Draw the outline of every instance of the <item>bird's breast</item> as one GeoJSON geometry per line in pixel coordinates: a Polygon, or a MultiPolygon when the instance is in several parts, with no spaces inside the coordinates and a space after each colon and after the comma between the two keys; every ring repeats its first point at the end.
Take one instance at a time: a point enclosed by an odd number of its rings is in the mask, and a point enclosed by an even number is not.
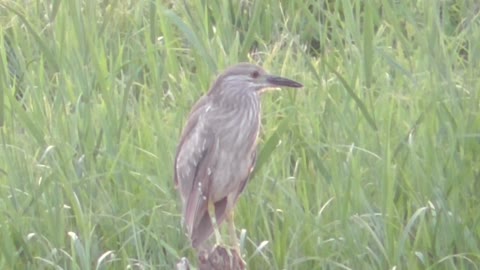
{"type": "Polygon", "coordinates": [[[222,197],[231,192],[238,192],[239,186],[241,186],[250,174],[254,156],[253,154],[256,149],[256,142],[260,127],[260,105],[257,99],[249,102],[245,100],[238,100],[239,103],[223,112],[219,110],[216,113],[217,120],[214,124],[214,132],[217,142],[216,153],[217,159],[217,163],[213,172],[212,185],[215,185],[215,193],[211,194],[214,200],[222,197]]]}

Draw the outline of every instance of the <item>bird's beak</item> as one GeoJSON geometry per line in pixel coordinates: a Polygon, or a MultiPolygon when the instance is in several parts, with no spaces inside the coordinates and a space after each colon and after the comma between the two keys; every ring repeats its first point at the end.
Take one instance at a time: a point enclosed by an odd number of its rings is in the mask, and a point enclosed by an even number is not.
{"type": "Polygon", "coordinates": [[[286,87],[299,88],[303,87],[303,85],[297,82],[283,77],[271,75],[267,75],[266,78],[266,82],[272,86],[273,87],[286,87]]]}

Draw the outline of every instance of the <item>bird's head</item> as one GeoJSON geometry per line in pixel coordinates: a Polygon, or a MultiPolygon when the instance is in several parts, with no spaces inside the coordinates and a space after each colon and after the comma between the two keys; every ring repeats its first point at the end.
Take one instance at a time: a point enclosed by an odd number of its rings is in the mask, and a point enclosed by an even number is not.
{"type": "Polygon", "coordinates": [[[250,63],[239,63],[225,70],[216,80],[210,91],[211,94],[219,94],[225,91],[233,91],[237,90],[241,91],[260,92],[265,89],[272,88],[286,87],[299,88],[303,87],[303,85],[292,80],[282,77],[268,74],[265,70],[258,66],[250,63]]]}

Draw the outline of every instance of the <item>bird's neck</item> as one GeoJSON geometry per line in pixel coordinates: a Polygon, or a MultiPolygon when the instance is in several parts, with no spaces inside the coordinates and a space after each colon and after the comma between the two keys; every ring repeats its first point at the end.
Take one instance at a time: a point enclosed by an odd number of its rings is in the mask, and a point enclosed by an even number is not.
{"type": "Polygon", "coordinates": [[[217,114],[218,120],[222,123],[221,128],[227,132],[232,137],[232,141],[240,141],[253,139],[253,143],[260,127],[260,116],[261,108],[259,96],[256,92],[247,93],[243,92],[234,93],[230,92],[228,96],[224,96],[220,98],[215,102],[218,109],[217,114]],[[240,129],[243,132],[239,132],[239,127],[240,129]]]}
{"type": "Polygon", "coordinates": [[[229,111],[233,113],[238,113],[240,114],[247,113],[251,110],[255,111],[259,113],[260,111],[260,102],[258,93],[253,91],[249,92],[242,89],[237,90],[230,90],[217,96],[215,101],[216,105],[226,111],[229,111]]]}

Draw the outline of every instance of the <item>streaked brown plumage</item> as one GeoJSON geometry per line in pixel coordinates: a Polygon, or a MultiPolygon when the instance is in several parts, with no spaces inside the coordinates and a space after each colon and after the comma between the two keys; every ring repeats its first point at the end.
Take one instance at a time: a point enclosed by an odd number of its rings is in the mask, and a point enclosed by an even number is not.
{"type": "Polygon", "coordinates": [[[267,74],[261,67],[246,63],[240,63],[229,68],[219,76],[207,94],[199,99],[192,109],[182,133],[176,156],[174,180],[182,198],[183,208],[183,219],[193,247],[198,249],[207,240],[214,230],[209,212],[209,204],[214,206],[216,224],[220,225],[231,212],[239,196],[244,189],[255,164],[257,139],[260,127],[260,94],[264,88],[280,87],[284,86],[297,88],[302,87],[300,83],[284,78],[267,74]]]}

